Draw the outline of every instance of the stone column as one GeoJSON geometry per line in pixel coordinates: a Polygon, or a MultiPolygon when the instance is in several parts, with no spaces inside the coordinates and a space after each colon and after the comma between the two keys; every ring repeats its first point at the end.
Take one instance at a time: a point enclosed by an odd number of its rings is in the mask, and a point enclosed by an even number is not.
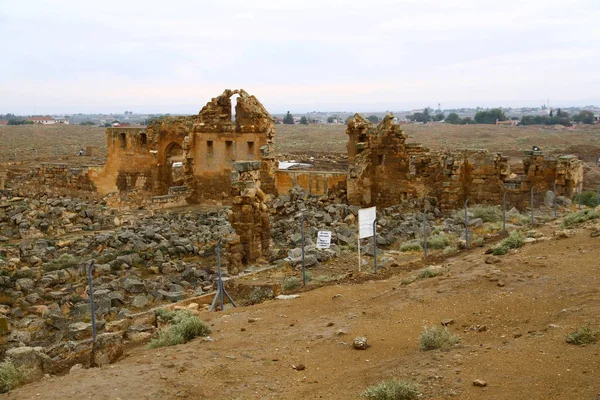
{"type": "Polygon", "coordinates": [[[239,242],[236,240],[231,242],[229,248],[229,274],[238,274],[244,266],[255,262],[261,257],[269,257],[270,223],[268,208],[265,202],[265,194],[260,188],[260,173],[261,165],[260,161],[243,161],[232,164],[234,169],[231,174],[232,213],[230,215],[230,221],[239,238],[239,242]]]}

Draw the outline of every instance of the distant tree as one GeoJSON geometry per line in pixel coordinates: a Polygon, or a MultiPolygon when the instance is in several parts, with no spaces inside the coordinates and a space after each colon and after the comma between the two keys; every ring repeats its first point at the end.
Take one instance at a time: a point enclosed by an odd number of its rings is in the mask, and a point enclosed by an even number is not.
{"type": "Polygon", "coordinates": [[[22,125],[24,122],[24,120],[16,119],[9,119],[7,123],[7,125],[22,125]]]}
{"type": "Polygon", "coordinates": [[[85,126],[91,126],[95,125],[95,123],[91,121],[84,121],[80,123],[80,125],[85,126]]]}
{"type": "Polygon", "coordinates": [[[305,117],[307,116],[302,116],[300,120],[300,124],[308,125],[308,123],[309,123],[307,118],[305,117]]]}
{"type": "Polygon", "coordinates": [[[560,108],[557,110],[556,117],[569,118],[570,118],[570,114],[564,111],[563,112],[560,108]]]}
{"type": "Polygon", "coordinates": [[[33,125],[34,123],[34,121],[28,120],[23,120],[22,123],[24,125],[33,125]]]}
{"type": "Polygon", "coordinates": [[[327,123],[334,123],[337,118],[337,116],[328,116],[327,119],[327,123]]]}
{"type": "Polygon", "coordinates": [[[589,124],[594,124],[596,119],[594,113],[590,111],[584,110],[573,116],[573,120],[578,123],[589,124]]]}
{"type": "Polygon", "coordinates": [[[454,124],[461,124],[462,121],[458,114],[453,112],[454,113],[450,113],[445,119],[445,123],[454,124]]]}
{"type": "Polygon", "coordinates": [[[284,118],[283,119],[283,123],[286,124],[294,124],[294,119],[292,114],[288,111],[284,118]]]}
{"type": "Polygon", "coordinates": [[[367,117],[367,121],[368,120],[374,124],[380,123],[379,122],[380,118],[375,115],[371,115],[367,117]]]}
{"type": "Polygon", "coordinates": [[[466,117],[461,119],[461,124],[474,124],[478,123],[471,118],[471,117],[466,117]]]}
{"type": "Polygon", "coordinates": [[[103,124],[104,125],[102,126],[107,128],[112,126],[111,123],[107,122],[103,124]]]}
{"type": "Polygon", "coordinates": [[[432,120],[438,122],[436,121],[440,121],[444,120],[445,116],[444,113],[438,113],[432,117],[432,120]]]}
{"type": "Polygon", "coordinates": [[[490,110],[477,112],[474,118],[477,123],[484,124],[495,124],[497,120],[499,121],[503,121],[507,120],[503,110],[499,108],[495,108],[490,110]]]}
{"type": "Polygon", "coordinates": [[[428,107],[423,110],[423,112],[417,112],[411,115],[407,115],[407,119],[416,122],[426,123],[432,121],[431,111],[429,107],[428,107]]]}
{"type": "Polygon", "coordinates": [[[553,110],[550,110],[549,117],[551,117],[552,119],[553,115],[553,110]]]}

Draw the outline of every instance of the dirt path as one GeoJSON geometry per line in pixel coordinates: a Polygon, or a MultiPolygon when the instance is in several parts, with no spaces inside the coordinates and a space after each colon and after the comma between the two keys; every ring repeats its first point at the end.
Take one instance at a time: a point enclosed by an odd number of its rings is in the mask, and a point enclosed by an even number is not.
{"type": "Polygon", "coordinates": [[[600,399],[600,344],[579,347],[565,343],[565,334],[585,324],[600,329],[600,289],[599,238],[590,237],[590,230],[582,229],[576,237],[527,245],[515,254],[504,256],[499,264],[486,264],[482,248],[475,249],[443,262],[448,271],[443,275],[402,285],[400,281],[417,272],[400,272],[388,280],[330,286],[304,293],[296,300],[277,300],[221,313],[206,313],[201,316],[213,326],[212,342],[198,339],[184,345],[156,350],[141,348],[130,349],[123,360],[107,368],[82,370],[60,377],[51,377],[18,389],[0,398],[13,399],[256,399],[356,399],[366,387],[387,378],[395,377],[418,382],[426,399],[600,399]],[[446,318],[455,320],[450,329],[461,336],[461,344],[449,351],[420,352],[418,338],[424,325],[437,325],[446,318]],[[352,338],[366,335],[372,345],[366,352],[351,348],[352,338]],[[484,379],[488,384],[486,388],[473,387],[473,379],[484,379]],[[307,369],[299,371],[292,367],[303,364],[307,369]]]}

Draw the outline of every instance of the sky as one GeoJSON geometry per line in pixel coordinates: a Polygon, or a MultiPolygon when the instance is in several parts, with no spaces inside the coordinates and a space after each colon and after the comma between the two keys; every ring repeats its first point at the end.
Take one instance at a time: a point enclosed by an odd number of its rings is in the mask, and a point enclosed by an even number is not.
{"type": "Polygon", "coordinates": [[[512,106],[539,106],[549,101],[551,106],[600,104],[600,0],[375,0],[363,1],[307,0],[111,0],[93,1],[71,0],[0,0],[0,113],[21,114],[99,113],[103,112],[196,113],[206,102],[226,89],[242,88],[257,97],[271,113],[322,111],[364,111],[407,110],[441,104],[442,108],[512,106]]]}

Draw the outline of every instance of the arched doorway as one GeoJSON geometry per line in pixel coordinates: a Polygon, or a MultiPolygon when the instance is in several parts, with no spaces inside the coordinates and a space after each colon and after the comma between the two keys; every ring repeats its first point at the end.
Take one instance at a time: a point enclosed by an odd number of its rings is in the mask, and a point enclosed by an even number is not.
{"type": "Polygon", "coordinates": [[[184,173],[183,164],[185,160],[182,146],[174,142],[168,145],[165,151],[165,163],[164,163],[167,181],[167,187],[178,186],[184,186],[184,173]]]}

